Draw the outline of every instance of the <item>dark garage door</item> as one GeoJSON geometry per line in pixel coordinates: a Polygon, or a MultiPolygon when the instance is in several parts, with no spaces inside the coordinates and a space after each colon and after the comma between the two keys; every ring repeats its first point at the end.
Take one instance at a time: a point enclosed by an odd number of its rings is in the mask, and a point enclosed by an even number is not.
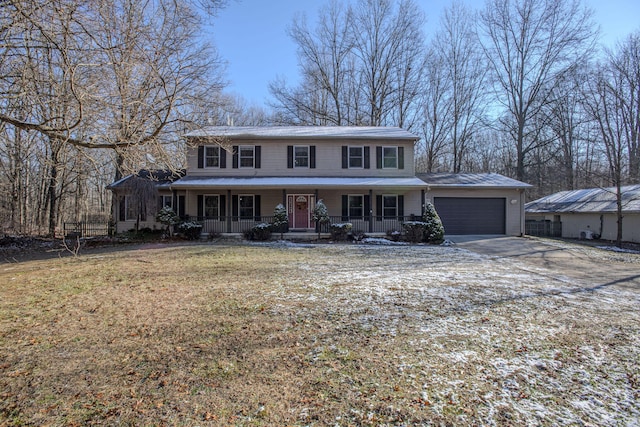
{"type": "Polygon", "coordinates": [[[505,234],[505,198],[462,198],[434,197],[434,204],[435,208],[442,220],[445,230],[445,234],[452,235],[485,234],[505,234]]]}

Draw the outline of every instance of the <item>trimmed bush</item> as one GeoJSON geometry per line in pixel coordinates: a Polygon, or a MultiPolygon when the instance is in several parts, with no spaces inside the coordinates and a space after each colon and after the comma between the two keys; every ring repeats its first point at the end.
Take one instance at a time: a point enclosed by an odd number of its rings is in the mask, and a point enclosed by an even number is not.
{"type": "Polygon", "coordinates": [[[352,228],[352,223],[337,223],[335,224],[331,224],[330,228],[331,238],[337,241],[342,241],[346,240],[352,228]]]}
{"type": "Polygon", "coordinates": [[[199,239],[202,232],[203,225],[197,222],[193,221],[187,221],[178,225],[178,230],[186,239],[191,240],[195,240],[199,239]]]}
{"type": "Polygon", "coordinates": [[[419,221],[407,221],[402,224],[403,227],[405,240],[412,243],[417,243],[425,241],[425,232],[427,227],[426,223],[419,221]]]}
{"type": "Polygon", "coordinates": [[[248,240],[265,241],[270,239],[272,234],[271,229],[272,228],[271,224],[263,223],[259,223],[254,226],[250,229],[243,232],[244,237],[248,240]]]}

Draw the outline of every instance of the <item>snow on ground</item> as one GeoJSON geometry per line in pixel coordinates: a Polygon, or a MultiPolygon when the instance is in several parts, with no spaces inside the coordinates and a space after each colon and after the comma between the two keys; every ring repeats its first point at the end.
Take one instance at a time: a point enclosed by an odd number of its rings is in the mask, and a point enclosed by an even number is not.
{"type": "MultiPolygon", "coordinates": [[[[412,371],[425,384],[422,399],[429,402],[433,411],[444,411],[464,394],[480,401],[477,411],[488,425],[520,424],[537,425],[550,420],[552,425],[639,425],[640,415],[638,381],[640,306],[640,292],[626,288],[609,287],[593,290],[593,284],[567,277],[561,272],[548,270],[511,259],[485,256],[452,246],[405,245],[391,246],[368,245],[304,245],[317,255],[313,262],[297,264],[297,272],[277,287],[272,296],[283,302],[273,310],[300,319],[324,319],[325,327],[371,334],[382,340],[408,339],[407,346],[417,353],[397,363],[398,376],[412,371]],[[291,302],[297,304],[297,312],[290,313],[291,302]]],[[[314,336],[318,343],[311,360],[328,349],[349,351],[331,344],[331,338],[314,336]]],[[[470,422],[462,413],[460,421],[470,422]]]]}

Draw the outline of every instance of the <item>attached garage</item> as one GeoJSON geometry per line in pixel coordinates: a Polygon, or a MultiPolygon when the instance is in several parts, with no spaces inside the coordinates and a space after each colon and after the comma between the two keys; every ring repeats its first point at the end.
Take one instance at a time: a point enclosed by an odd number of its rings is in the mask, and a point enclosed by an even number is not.
{"type": "Polygon", "coordinates": [[[531,187],[530,185],[501,175],[492,173],[472,174],[433,173],[416,175],[428,185],[424,198],[432,203],[442,220],[445,230],[445,235],[501,235],[520,236],[524,234],[524,214],[525,190],[531,187]]]}
{"type": "Polygon", "coordinates": [[[495,235],[501,235],[505,234],[506,226],[506,198],[488,198],[434,197],[433,202],[436,209],[442,220],[447,234],[456,235],[480,234],[495,235]]]}

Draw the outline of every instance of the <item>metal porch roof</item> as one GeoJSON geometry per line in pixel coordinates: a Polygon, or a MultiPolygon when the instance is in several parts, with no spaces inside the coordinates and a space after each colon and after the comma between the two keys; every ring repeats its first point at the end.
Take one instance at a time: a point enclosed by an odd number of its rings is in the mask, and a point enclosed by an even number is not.
{"type": "MultiPolygon", "coordinates": [[[[613,186],[609,188],[596,188],[558,192],[553,194],[525,204],[525,209],[527,213],[605,213],[616,212],[617,208],[616,197],[616,190],[613,186]]],[[[623,212],[640,212],[640,185],[622,186],[622,198],[623,212]]]]}
{"type": "Polygon", "coordinates": [[[416,175],[430,187],[435,188],[482,188],[489,189],[498,188],[521,189],[526,189],[532,187],[531,185],[496,173],[424,173],[416,175]]]}

